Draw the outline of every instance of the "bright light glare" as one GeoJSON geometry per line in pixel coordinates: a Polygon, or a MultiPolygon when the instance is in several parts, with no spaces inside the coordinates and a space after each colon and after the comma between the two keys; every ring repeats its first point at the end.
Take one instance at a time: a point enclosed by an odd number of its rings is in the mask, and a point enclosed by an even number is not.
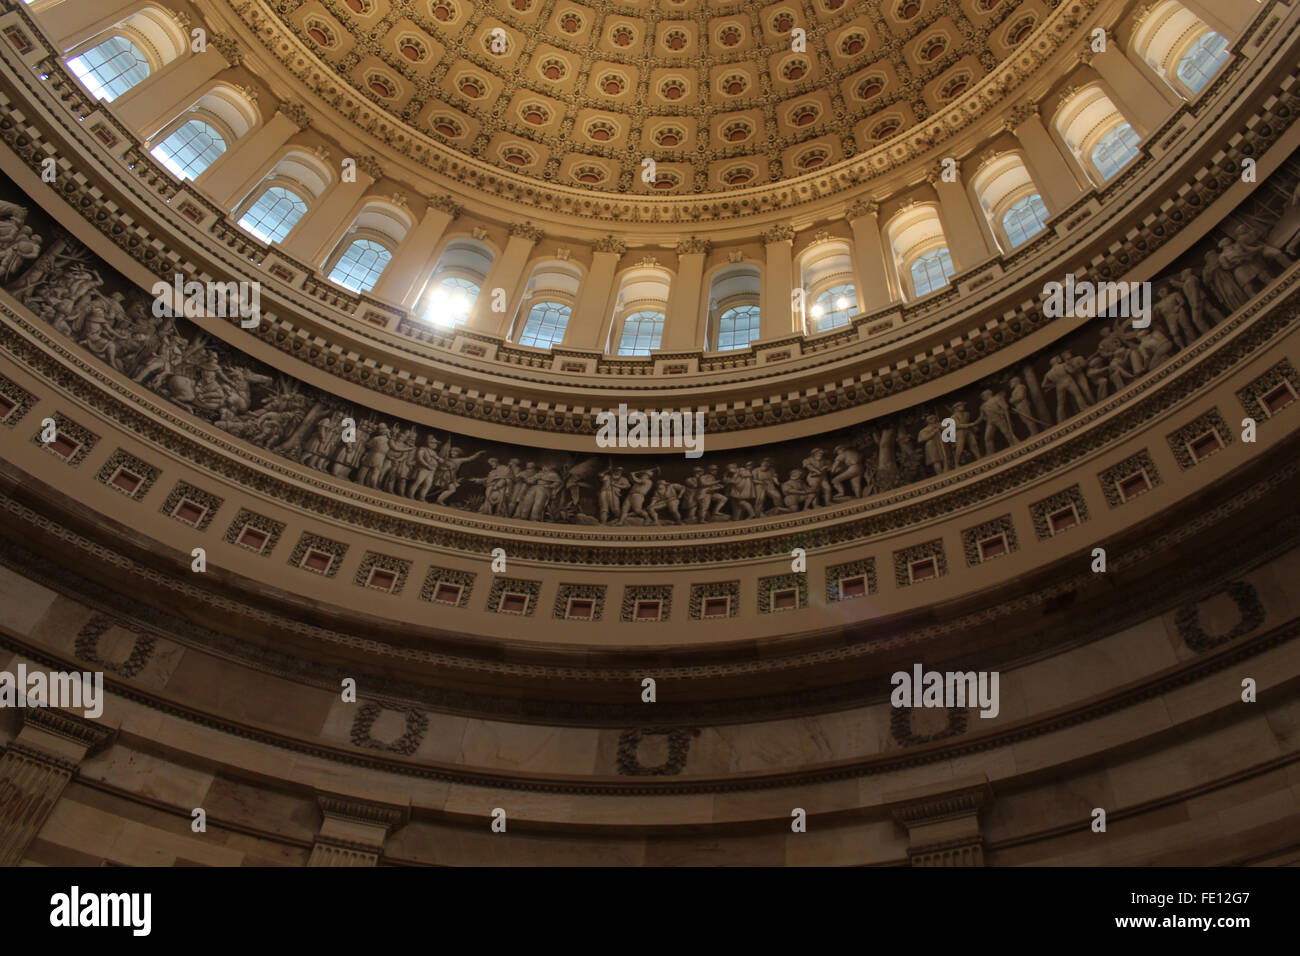
{"type": "Polygon", "coordinates": [[[811,310],[811,313],[814,318],[820,318],[824,313],[823,307],[819,304],[814,304],[811,310]]]}
{"type": "Polygon", "coordinates": [[[837,310],[843,310],[847,309],[849,304],[847,298],[843,296],[837,298],[835,303],[837,310]]]}

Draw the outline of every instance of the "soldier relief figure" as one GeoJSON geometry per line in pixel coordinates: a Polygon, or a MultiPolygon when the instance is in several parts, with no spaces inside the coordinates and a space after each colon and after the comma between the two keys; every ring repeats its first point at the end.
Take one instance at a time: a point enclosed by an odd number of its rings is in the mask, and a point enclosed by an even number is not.
{"type": "Polygon", "coordinates": [[[1153,312],[1149,328],[1134,328],[1130,320],[1097,317],[1034,357],[936,401],[829,434],[685,461],[680,455],[582,454],[478,441],[376,413],[316,389],[246,356],[184,317],[154,317],[151,298],[105,265],[99,258],[0,177],[0,233],[0,281],[19,303],[115,372],[241,440],[320,472],[423,507],[456,509],[507,520],[634,527],[748,521],[836,506],[941,476],[1011,448],[1088,411],[1205,337],[1291,265],[1300,245],[1300,161],[1291,159],[1205,238],[1152,280],[1153,312]]]}

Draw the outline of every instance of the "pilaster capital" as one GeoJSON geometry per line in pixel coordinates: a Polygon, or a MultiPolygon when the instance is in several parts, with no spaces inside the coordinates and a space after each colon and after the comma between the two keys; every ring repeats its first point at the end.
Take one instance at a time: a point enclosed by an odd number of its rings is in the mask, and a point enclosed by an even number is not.
{"type": "Polygon", "coordinates": [[[779,224],[769,229],[761,234],[761,239],[764,245],[769,245],[782,242],[793,242],[796,232],[794,228],[787,224],[779,224]]]}
{"type": "Polygon", "coordinates": [[[711,243],[706,239],[695,237],[689,237],[679,241],[676,246],[676,253],[679,255],[702,254],[707,255],[711,249],[711,243]]]}
{"type": "Polygon", "coordinates": [[[530,240],[534,244],[540,242],[545,236],[544,232],[539,228],[528,222],[523,223],[515,223],[510,226],[508,231],[511,236],[516,236],[530,240]]]}
{"type": "Polygon", "coordinates": [[[377,181],[383,177],[383,168],[377,159],[372,155],[367,155],[358,158],[356,162],[357,168],[372,178],[372,180],[377,181]]]}
{"type": "Polygon", "coordinates": [[[621,241],[611,236],[596,239],[593,244],[594,251],[598,253],[613,253],[621,256],[626,253],[626,245],[621,241]]]}
{"type": "Polygon", "coordinates": [[[437,210],[448,214],[454,219],[458,217],[463,211],[463,206],[455,201],[451,196],[443,194],[440,194],[427,197],[427,205],[429,209],[437,210]]]}
{"type": "Polygon", "coordinates": [[[311,116],[309,110],[302,104],[295,101],[287,100],[278,106],[278,111],[295,124],[300,132],[309,128],[311,124],[311,116]]]}
{"type": "Polygon", "coordinates": [[[232,36],[217,32],[212,32],[209,37],[209,43],[227,62],[232,67],[236,67],[242,64],[243,56],[238,41],[232,36]]]}
{"type": "Polygon", "coordinates": [[[846,218],[851,224],[856,220],[866,216],[877,217],[879,209],[879,203],[873,199],[868,200],[860,199],[850,204],[846,211],[846,218]]]}

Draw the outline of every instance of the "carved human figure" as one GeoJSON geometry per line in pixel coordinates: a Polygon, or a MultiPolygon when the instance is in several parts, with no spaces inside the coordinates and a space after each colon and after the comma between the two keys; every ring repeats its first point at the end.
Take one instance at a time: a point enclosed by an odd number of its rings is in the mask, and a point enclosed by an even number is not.
{"type": "Polygon", "coordinates": [[[830,468],[834,497],[839,499],[850,497],[845,488],[846,483],[851,490],[853,497],[861,497],[863,493],[863,477],[864,473],[863,454],[859,449],[841,444],[834,447],[834,457],[830,468]]]}
{"type": "Polygon", "coordinates": [[[1192,322],[1187,302],[1182,293],[1171,285],[1163,285],[1157,292],[1155,303],[1155,310],[1162,320],[1170,338],[1177,343],[1180,348],[1186,348],[1197,338],[1197,331],[1192,322]]]}
{"type": "Polygon", "coordinates": [[[624,523],[631,514],[648,521],[652,520],[644,507],[654,485],[654,474],[660,469],[652,468],[632,472],[630,478],[630,486],[620,512],[619,523],[624,523]]]}
{"type": "Polygon", "coordinates": [[[935,475],[941,474],[950,468],[950,462],[947,444],[942,439],[943,426],[936,415],[930,414],[925,417],[925,424],[918,434],[917,440],[924,452],[924,462],[926,466],[930,467],[935,475]]]}
{"type": "MultiPolygon", "coordinates": [[[[601,485],[598,497],[599,519],[601,524],[606,524],[611,515],[616,516],[621,514],[622,493],[630,487],[630,482],[624,475],[624,469],[620,467],[613,467],[600,473],[601,485]]],[[[702,473],[704,469],[697,467],[695,471],[702,473]]]]}
{"type": "Polygon", "coordinates": [[[819,504],[829,505],[832,499],[833,489],[830,480],[831,461],[826,455],[824,449],[814,448],[809,456],[802,460],[802,468],[806,477],[807,484],[813,491],[819,504]]]}
{"type": "Polygon", "coordinates": [[[439,505],[444,505],[447,501],[460,487],[459,471],[462,465],[483,456],[486,452],[482,449],[470,455],[464,457],[462,449],[453,446],[449,456],[441,456],[435,476],[435,484],[442,489],[435,502],[439,505]]]}
{"type": "Polygon", "coordinates": [[[415,460],[414,479],[409,490],[409,494],[412,499],[428,502],[428,494],[432,491],[435,477],[440,459],[437,452],[437,437],[431,433],[426,436],[424,443],[415,449],[415,460]]]}
{"type": "Polygon", "coordinates": [[[1041,379],[1044,390],[1051,389],[1056,390],[1056,423],[1060,424],[1068,416],[1067,407],[1067,397],[1073,401],[1077,413],[1083,411],[1086,406],[1072,375],[1060,356],[1051,356],[1048,370],[1041,379]]]}
{"type": "Polygon", "coordinates": [[[743,517],[753,517],[755,512],[752,501],[754,494],[752,472],[733,462],[727,465],[723,480],[733,520],[739,520],[743,517]]]}
{"type": "Polygon", "coordinates": [[[779,475],[772,458],[763,458],[752,473],[754,484],[754,495],[755,509],[758,516],[763,515],[769,502],[775,508],[780,508],[782,504],[779,475]]]}
{"type": "Polygon", "coordinates": [[[1207,252],[1202,273],[1206,286],[1230,313],[1242,308],[1249,300],[1249,296],[1237,281],[1232,270],[1223,260],[1223,248],[1232,244],[1226,236],[1219,240],[1217,247],[1207,252]]]}
{"type": "Polygon", "coordinates": [[[654,493],[648,506],[652,521],[656,524],[660,523],[659,512],[666,509],[668,513],[676,523],[680,524],[682,520],[679,503],[684,491],[684,485],[661,479],[655,483],[654,493]]]}
{"type": "Polygon", "coordinates": [[[818,497],[816,492],[806,480],[803,469],[798,468],[790,470],[786,481],[781,486],[785,510],[795,511],[812,509],[816,507],[818,497]]]}
{"type": "Polygon", "coordinates": [[[378,486],[379,479],[386,461],[390,442],[388,425],[381,422],[365,444],[365,449],[356,478],[357,483],[373,488],[378,486]]]}
{"type": "Polygon", "coordinates": [[[970,413],[964,401],[958,401],[953,404],[952,411],[952,416],[956,429],[956,439],[953,451],[953,467],[959,466],[964,452],[970,449],[972,461],[982,456],[976,433],[978,421],[972,421],[970,413]]]}
{"type": "Polygon", "coordinates": [[[1004,396],[987,389],[981,392],[980,418],[985,422],[984,443],[989,454],[993,453],[995,447],[994,442],[995,433],[1001,433],[1008,448],[1018,443],[1012,425],[1010,409],[1004,396]]]}
{"type": "Polygon", "coordinates": [[[1181,291],[1188,305],[1192,322],[1201,334],[1207,333],[1213,325],[1224,320],[1224,315],[1210,299],[1195,272],[1192,268],[1186,268],[1169,281],[1181,291]]]}

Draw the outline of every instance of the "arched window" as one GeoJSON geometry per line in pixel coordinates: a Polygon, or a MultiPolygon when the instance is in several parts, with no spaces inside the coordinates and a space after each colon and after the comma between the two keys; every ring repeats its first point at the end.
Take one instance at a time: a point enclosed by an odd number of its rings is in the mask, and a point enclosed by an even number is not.
{"type": "Polygon", "coordinates": [[[848,325],[852,316],[856,314],[856,294],[854,286],[850,284],[841,284],[825,290],[819,294],[810,310],[810,314],[816,323],[816,332],[825,332],[848,325]]]}
{"type": "Polygon", "coordinates": [[[271,186],[264,191],[239,220],[239,225],[267,243],[277,243],[283,240],[307,210],[307,203],[293,191],[281,186],[271,186]]]}
{"type": "Polygon", "coordinates": [[[915,296],[922,296],[946,286],[955,271],[948,249],[944,246],[929,251],[919,256],[913,261],[910,270],[915,296]]]}
{"type": "Polygon", "coordinates": [[[356,239],[349,245],[336,263],[328,276],[329,280],[356,292],[365,292],[372,288],[392,258],[391,252],[378,242],[368,239],[356,239]]]}
{"type": "Polygon", "coordinates": [[[663,313],[652,311],[640,311],[627,316],[624,323],[617,354],[628,356],[647,355],[660,348],[665,318],[663,313]]]}
{"type": "Polygon", "coordinates": [[[1002,225],[1012,248],[1017,247],[1043,230],[1046,226],[1049,215],[1040,195],[1036,193],[1015,201],[1002,216],[1002,225]]]}
{"type": "Polygon", "coordinates": [[[181,180],[195,178],[210,166],[228,148],[225,139],[213,126],[203,120],[193,119],[181,126],[151,150],[152,155],[181,180]]]}
{"type": "Polygon", "coordinates": [[[466,278],[452,276],[440,280],[426,296],[423,314],[424,319],[433,323],[449,327],[462,324],[468,319],[481,290],[479,285],[466,278]]]}
{"type": "Polygon", "coordinates": [[[1193,94],[1197,93],[1208,84],[1230,58],[1227,39],[1211,29],[1197,39],[1183,55],[1179,61],[1176,72],[1177,76],[1193,94]]]}
{"type": "Polygon", "coordinates": [[[727,309],[718,319],[718,350],[730,350],[746,348],[750,342],[760,336],[760,311],[757,305],[743,305],[727,309]]]}
{"type": "Polygon", "coordinates": [[[91,94],[98,99],[110,102],[148,77],[150,73],[150,65],[142,50],[123,36],[113,36],[70,60],[67,65],[91,94]]]}
{"type": "Polygon", "coordinates": [[[802,314],[795,316],[801,321],[805,334],[815,334],[846,326],[858,311],[857,291],[853,279],[853,261],[849,243],[840,239],[816,241],[799,256],[799,272],[803,294],[795,303],[802,302],[802,314]]]}
{"type": "Polygon", "coordinates": [[[919,298],[947,286],[956,269],[950,254],[948,241],[942,227],[937,204],[933,202],[918,203],[913,200],[888,220],[885,231],[896,269],[896,277],[906,296],[910,287],[910,298],[919,298]]]}
{"type": "Polygon", "coordinates": [[[759,338],[761,333],[759,304],[762,296],[761,277],[757,266],[748,263],[738,262],[722,267],[711,276],[709,289],[708,318],[705,347],[723,351],[747,348],[752,341],[759,338]]]}
{"type": "Polygon", "coordinates": [[[523,330],[517,344],[538,348],[551,348],[562,342],[571,312],[570,306],[556,302],[541,302],[534,305],[530,310],[523,330]]]}
{"type": "Polygon", "coordinates": [[[1103,135],[1091,152],[1091,158],[1095,167],[1105,180],[1111,179],[1138,155],[1139,136],[1129,123],[1123,123],[1103,135]]]}
{"type": "Polygon", "coordinates": [[[457,238],[451,241],[443,251],[422,295],[417,313],[426,320],[435,324],[450,327],[463,324],[472,312],[494,258],[492,251],[488,246],[475,240],[457,238]]]}

